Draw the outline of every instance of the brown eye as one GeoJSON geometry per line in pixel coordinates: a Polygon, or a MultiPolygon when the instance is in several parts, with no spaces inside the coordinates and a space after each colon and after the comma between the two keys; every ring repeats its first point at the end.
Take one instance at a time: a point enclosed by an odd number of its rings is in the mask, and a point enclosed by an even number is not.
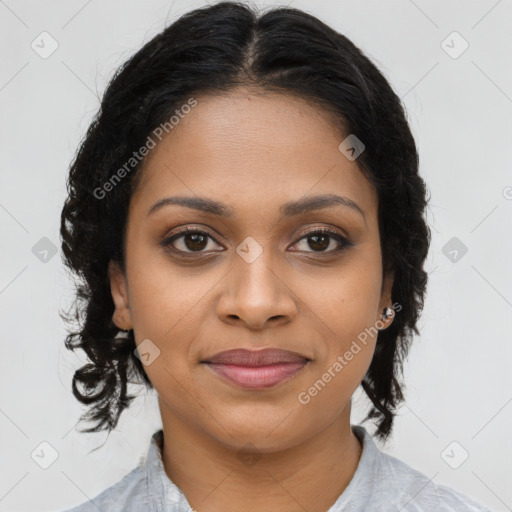
{"type": "Polygon", "coordinates": [[[207,246],[208,236],[200,233],[193,233],[189,234],[183,235],[183,242],[186,248],[192,251],[201,251],[207,246]]]}
{"type": "Polygon", "coordinates": [[[330,236],[322,233],[317,235],[310,235],[307,237],[308,243],[311,248],[316,251],[323,251],[327,250],[330,244],[331,240],[330,236]]]}
{"type": "Polygon", "coordinates": [[[326,253],[331,254],[342,250],[347,247],[354,245],[344,237],[338,233],[327,229],[318,229],[308,233],[300,238],[296,245],[298,245],[301,241],[305,241],[304,245],[306,245],[305,252],[322,253],[326,253]],[[308,252],[307,248],[313,249],[308,252]]]}
{"type": "Polygon", "coordinates": [[[209,245],[209,240],[216,242],[209,234],[203,231],[187,228],[185,228],[180,230],[176,233],[162,241],[161,245],[177,253],[197,253],[206,252],[205,250],[209,245]]]}

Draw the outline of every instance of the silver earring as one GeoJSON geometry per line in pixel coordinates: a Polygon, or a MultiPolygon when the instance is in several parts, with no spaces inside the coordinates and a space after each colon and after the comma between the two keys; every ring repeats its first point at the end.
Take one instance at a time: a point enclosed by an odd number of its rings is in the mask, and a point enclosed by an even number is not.
{"type": "Polygon", "coordinates": [[[384,321],[386,321],[389,317],[393,316],[393,312],[392,308],[388,307],[385,307],[387,308],[384,308],[382,316],[381,316],[384,321]]]}

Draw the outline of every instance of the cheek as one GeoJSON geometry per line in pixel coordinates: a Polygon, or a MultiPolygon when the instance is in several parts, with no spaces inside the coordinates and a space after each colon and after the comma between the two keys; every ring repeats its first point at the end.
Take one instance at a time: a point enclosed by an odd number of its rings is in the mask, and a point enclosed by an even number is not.
{"type": "Polygon", "coordinates": [[[135,330],[145,337],[165,338],[170,331],[179,328],[181,323],[187,323],[188,312],[194,309],[211,286],[207,276],[192,273],[189,269],[182,269],[169,261],[164,254],[157,249],[136,249],[131,252],[130,257],[127,261],[127,267],[129,286],[129,303],[135,330]]]}
{"type": "Polygon", "coordinates": [[[165,256],[154,251],[134,250],[127,262],[130,310],[136,342],[138,346],[148,339],[157,346],[158,360],[145,368],[150,379],[157,382],[170,376],[166,369],[181,380],[185,379],[189,362],[191,362],[194,343],[204,322],[204,305],[208,302],[209,294],[221,276],[216,272],[193,272],[190,268],[184,269],[170,263],[165,256]]]}
{"type": "Polygon", "coordinates": [[[318,325],[318,332],[322,333],[317,340],[316,354],[318,358],[312,369],[312,377],[307,384],[305,399],[317,403],[311,408],[319,407],[318,412],[330,404],[345,404],[363,379],[372,360],[378,333],[376,326],[381,287],[381,274],[380,261],[376,258],[372,261],[355,258],[328,279],[317,281],[317,291],[309,296],[314,302],[308,304],[310,310],[317,314],[313,321],[318,325]]]}
{"type": "Polygon", "coordinates": [[[359,260],[355,259],[335,271],[331,270],[322,275],[316,275],[316,280],[304,280],[302,290],[298,293],[307,298],[307,305],[314,314],[313,318],[317,321],[319,327],[328,337],[333,348],[341,350],[367,328],[374,326],[378,316],[382,282],[382,272],[378,261],[359,260]]]}

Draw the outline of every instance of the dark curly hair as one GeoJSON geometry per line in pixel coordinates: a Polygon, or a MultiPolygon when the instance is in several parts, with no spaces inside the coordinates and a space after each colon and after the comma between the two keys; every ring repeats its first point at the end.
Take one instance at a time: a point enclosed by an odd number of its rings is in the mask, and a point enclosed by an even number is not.
{"type": "Polygon", "coordinates": [[[403,400],[403,364],[414,334],[418,334],[417,321],[422,310],[427,279],[423,266],[429,247],[431,234],[424,217],[427,204],[427,188],[418,173],[418,154],[401,102],[377,67],[348,39],[313,16],[295,8],[275,8],[259,14],[255,7],[236,2],[222,2],[186,13],[153,38],[119,68],[106,89],[99,109],[74,157],[67,182],[68,196],[62,209],[60,230],[64,264],[78,276],[75,299],[69,313],[60,316],[79,325],[77,332],[69,331],[65,341],[66,349],[83,349],[91,362],[75,371],[72,383],[73,395],[89,409],[80,419],[97,423],[83,432],[110,431],[116,427],[121,413],[135,397],[128,394],[128,384],[141,384],[149,389],[153,387],[137,355],[133,329],[122,338],[112,319],[114,308],[108,275],[108,261],[113,260],[124,270],[126,217],[130,198],[140,179],[141,163],[106,194],[97,192],[147,139],[148,135],[189,98],[201,94],[227,94],[238,86],[253,86],[265,90],[290,94],[322,106],[346,135],[353,134],[365,144],[365,150],[357,159],[358,167],[377,189],[379,205],[378,210],[383,270],[394,275],[391,299],[402,308],[388,328],[379,332],[373,359],[361,384],[373,405],[364,421],[374,418],[377,428],[375,435],[385,442],[391,431],[397,407],[403,400]]]}

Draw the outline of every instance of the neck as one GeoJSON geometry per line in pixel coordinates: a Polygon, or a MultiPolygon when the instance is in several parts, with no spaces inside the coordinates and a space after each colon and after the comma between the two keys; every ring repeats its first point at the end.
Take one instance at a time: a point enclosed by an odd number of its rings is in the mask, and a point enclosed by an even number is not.
{"type": "Polygon", "coordinates": [[[348,485],[357,468],[361,453],[361,445],[350,427],[350,401],[345,410],[323,431],[288,449],[263,453],[230,447],[207,435],[202,431],[193,429],[186,425],[168,409],[161,407],[164,434],[163,461],[166,474],[183,492],[192,508],[200,512],[214,512],[226,510],[254,510],[254,504],[258,503],[258,510],[275,510],[290,512],[299,510],[324,511],[330,508],[348,485]]]}

